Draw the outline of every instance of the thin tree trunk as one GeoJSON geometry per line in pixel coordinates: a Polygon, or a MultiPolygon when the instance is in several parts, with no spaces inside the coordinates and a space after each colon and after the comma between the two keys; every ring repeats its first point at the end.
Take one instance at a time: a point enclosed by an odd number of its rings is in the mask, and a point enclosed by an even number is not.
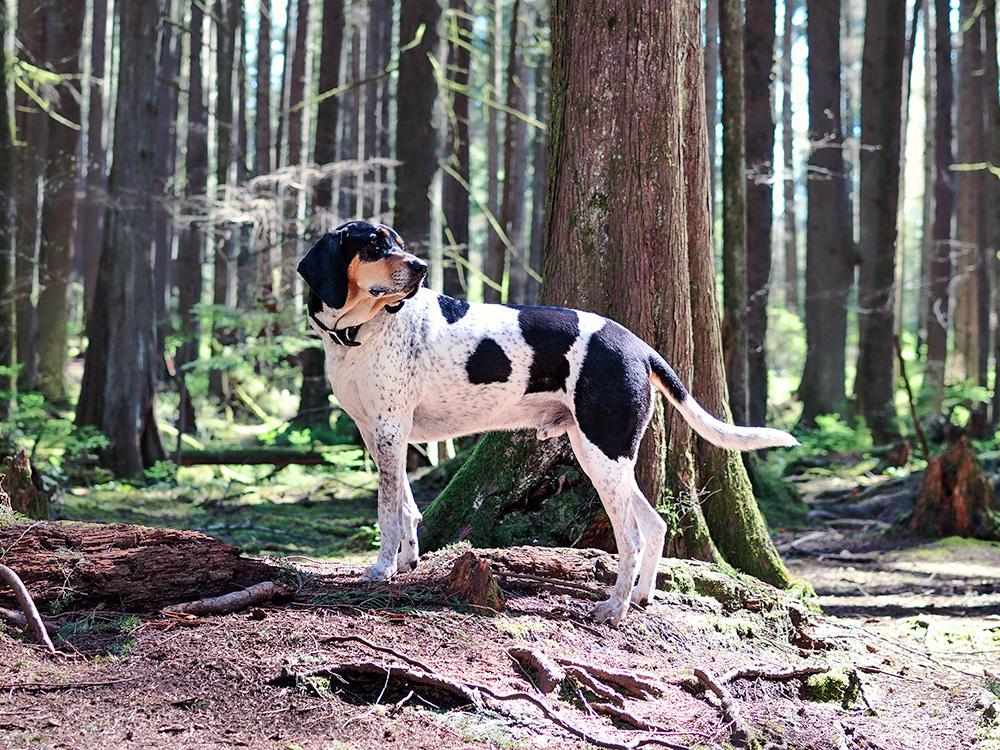
{"type": "Polygon", "coordinates": [[[927,1],[924,13],[924,108],[926,119],[924,126],[923,177],[920,283],[917,304],[917,355],[926,357],[925,345],[927,341],[931,275],[934,253],[933,228],[934,204],[934,132],[936,127],[935,106],[934,55],[934,17],[932,0],[927,1]]]}
{"type": "MultiPolygon", "coordinates": [[[[984,265],[982,250],[984,171],[977,169],[962,170],[956,173],[957,215],[953,275],[955,348],[960,376],[984,386],[985,363],[980,358],[980,309],[981,305],[980,272],[984,265]]],[[[982,20],[978,0],[962,0],[960,22],[962,45],[958,56],[959,66],[957,161],[960,165],[974,165],[985,160],[983,85],[982,20]]]]}
{"type": "Polygon", "coordinates": [[[93,298],[102,241],[102,233],[106,199],[105,109],[107,105],[107,93],[110,89],[106,77],[108,0],[93,0],[90,60],[90,85],[88,109],[86,190],[82,203],[77,234],[84,286],[84,309],[89,312],[93,298]]]}
{"type": "Polygon", "coordinates": [[[277,118],[277,124],[274,142],[274,169],[279,169],[282,164],[282,152],[284,133],[289,115],[289,97],[290,73],[294,51],[294,39],[291,34],[292,25],[294,21],[293,10],[295,0],[285,0],[285,21],[282,38],[283,64],[280,85],[277,118]]]}
{"type": "Polygon", "coordinates": [[[447,71],[450,82],[447,141],[445,156],[449,167],[459,176],[460,180],[447,173],[443,176],[443,208],[445,219],[445,232],[444,243],[450,256],[444,264],[443,289],[446,295],[461,297],[467,296],[466,270],[463,264],[469,261],[469,221],[470,215],[468,187],[470,183],[469,102],[468,90],[470,77],[471,48],[474,43],[472,31],[472,13],[467,0],[450,0],[447,71]]]}
{"type": "MultiPolygon", "coordinates": [[[[697,384],[697,395],[711,410],[725,404],[725,385],[711,243],[703,68],[699,39],[700,15],[696,4],[662,3],[657,0],[616,0],[611,7],[613,21],[598,38],[592,33],[595,19],[608,20],[606,2],[558,2],[553,4],[552,128],[550,133],[548,202],[543,303],[578,306],[610,315],[648,341],[674,366],[682,380],[697,384]],[[631,293],[637,277],[661,291],[659,298],[631,293]],[[638,58],[633,54],[636,43],[645,50],[638,58]],[[650,201],[649,185],[660,186],[650,201]]],[[[703,518],[697,489],[709,482],[719,514],[716,541],[733,564],[780,586],[790,579],[768,538],[738,454],[704,450],[704,464],[695,464],[691,432],[676,411],[657,408],[638,455],[638,485],[655,506],[665,505],[674,521],[665,549],[666,554],[714,559],[719,557],[703,518]]],[[[572,519],[578,544],[607,543],[607,528],[593,504],[593,490],[566,476],[552,489],[569,456],[565,443],[535,445],[523,436],[492,434],[484,439],[461,472],[424,515],[429,542],[446,544],[473,513],[472,542],[487,541],[497,528],[489,509],[510,512],[499,503],[480,504],[487,474],[494,489],[516,476],[516,488],[542,489],[549,518],[572,519]]],[[[527,521],[525,535],[541,533],[549,540],[566,543],[551,527],[534,530],[527,521]]]]}
{"type": "Polygon", "coordinates": [[[57,86],[53,109],[65,122],[47,117],[48,149],[45,165],[45,185],[41,215],[39,263],[39,281],[38,316],[36,342],[38,360],[36,386],[51,403],[64,403],[66,399],[64,377],[67,338],[69,278],[72,270],[72,252],[78,167],[77,153],[81,118],[80,100],[71,79],[79,74],[83,24],[79,21],[85,16],[85,4],[82,0],[60,5],[59,13],[50,13],[47,20],[47,59],[53,72],[69,78],[57,86]]]}
{"type": "Polygon", "coordinates": [[[853,281],[854,269],[847,173],[843,153],[843,131],[841,121],[840,0],[807,0],[808,71],[809,75],[809,135],[811,147],[807,178],[808,209],[805,320],[807,349],[805,365],[798,395],[803,404],[802,425],[813,426],[818,415],[846,413],[845,372],[848,298],[853,281]]]}
{"type": "MultiPolygon", "coordinates": [[[[394,128],[390,113],[395,91],[392,87],[392,80],[386,76],[380,83],[379,110],[379,139],[378,144],[379,156],[387,159],[394,155],[394,128]]],[[[387,1],[387,7],[378,16],[381,26],[380,39],[382,43],[381,54],[384,60],[383,69],[389,64],[394,39],[393,26],[393,0],[375,0],[379,2],[387,1]]],[[[380,171],[380,181],[383,186],[381,198],[381,214],[387,217],[391,206],[391,193],[396,170],[384,165],[380,171]]]]}
{"type": "MultiPolygon", "coordinates": [[[[5,371],[0,371],[0,390],[9,395],[0,398],[0,419],[6,419],[17,382],[10,375],[11,369],[16,363],[16,308],[13,290],[14,276],[14,230],[12,209],[14,194],[13,165],[14,161],[13,134],[11,128],[13,116],[8,77],[6,65],[0,65],[0,368],[9,368],[5,371]]],[[[0,0],[0,49],[7,50],[8,18],[7,0],[0,0]]]]}
{"type": "MultiPolygon", "coordinates": [[[[324,0],[321,39],[321,56],[319,66],[319,86],[320,98],[340,84],[340,69],[344,27],[344,17],[343,0],[324,0]]],[[[319,166],[337,161],[337,138],[339,97],[330,96],[322,99],[317,107],[316,134],[313,159],[319,166]]],[[[313,203],[316,210],[332,210],[332,181],[328,177],[318,181],[314,190],[313,203]]]]}
{"type": "Polygon", "coordinates": [[[396,157],[401,162],[396,171],[395,210],[394,227],[405,240],[411,252],[426,257],[430,245],[432,204],[430,193],[438,162],[438,135],[435,128],[434,110],[437,94],[435,71],[431,59],[437,57],[439,44],[438,25],[441,12],[439,0],[406,0],[400,7],[399,45],[412,47],[400,55],[398,79],[396,138],[396,157]],[[413,45],[418,33],[422,33],[419,44],[413,45]]]}
{"type": "MultiPolygon", "coordinates": [[[[367,32],[365,62],[365,78],[371,81],[365,86],[364,160],[389,156],[380,147],[382,134],[387,130],[388,123],[382,116],[383,100],[388,101],[389,77],[380,75],[389,65],[392,40],[391,36],[392,0],[369,0],[369,18],[367,32]]],[[[388,178],[385,167],[377,166],[366,169],[366,188],[363,204],[363,216],[376,217],[389,209],[383,198],[384,186],[388,178]]]]}
{"type": "MultiPolygon", "coordinates": [[[[238,106],[236,120],[236,148],[235,152],[236,170],[236,185],[242,188],[250,177],[249,142],[247,103],[248,95],[246,5],[241,1],[239,11],[239,50],[236,60],[238,106]]],[[[236,239],[238,243],[236,278],[236,307],[240,310],[251,310],[256,296],[257,282],[257,268],[255,262],[252,241],[253,224],[244,222],[239,225],[239,230],[236,239]]]]}
{"type": "MultiPolygon", "coordinates": [[[[533,171],[532,194],[532,211],[530,265],[537,272],[541,272],[544,238],[544,226],[546,206],[547,154],[547,131],[535,127],[532,138],[532,163],[533,171]]],[[[547,58],[539,58],[534,69],[534,117],[544,123],[548,122],[548,72],[547,58]]],[[[528,304],[534,304],[538,301],[539,284],[533,277],[528,280],[528,304]]],[[[536,26],[541,26],[545,21],[540,12],[536,19],[536,26]]]]}
{"type": "Polygon", "coordinates": [[[952,114],[954,97],[954,74],[952,66],[952,38],[950,15],[950,0],[935,0],[935,54],[934,179],[933,258],[929,274],[930,284],[927,317],[927,358],[925,374],[926,388],[931,395],[933,410],[940,410],[943,395],[948,338],[951,314],[950,309],[952,266],[951,254],[953,237],[952,225],[955,200],[954,178],[951,169],[953,158],[952,142],[953,136],[952,114]]]}
{"type": "MultiPolygon", "coordinates": [[[[992,173],[992,178],[987,177],[987,192],[986,197],[988,233],[986,237],[989,254],[993,259],[993,283],[994,313],[997,321],[993,332],[994,384],[991,423],[994,428],[1000,425],[1000,258],[997,254],[1000,250],[1000,174],[992,173]]],[[[984,7],[985,21],[986,56],[984,84],[987,95],[985,102],[989,132],[989,162],[994,170],[1000,167],[1000,89],[1000,74],[998,70],[998,57],[997,4],[996,0],[986,0],[984,7]]]]}
{"type": "MultiPolygon", "coordinates": [[[[500,170],[501,166],[499,114],[497,106],[489,106],[486,120],[487,160],[487,209],[499,221],[501,198],[500,170]]],[[[489,67],[490,94],[495,102],[501,101],[503,81],[502,72],[503,49],[502,32],[503,0],[492,0],[492,4],[489,67]]],[[[483,297],[485,302],[499,302],[501,298],[499,287],[502,283],[504,266],[502,241],[491,226],[487,234],[486,251],[483,260],[483,274],[487,280],[499,286],[495,288],[486,282],[483,286],[483,297]]]]}
{"type": "Polygon", "coordinates": [[[894,294],[901,149],[901,114],[906,31],[906,0],[870,0],[867,5],[863,62],[861,114],[861,189],[859,303],[859,349],[855,387],[859,408],[877,443],[886,443],[898,438],[894,400],[894,294]]]}
{"type": "Polygon", "coordinates": [[[108,437],[109,445],[103,452],[103,462],[119,476],[140,477],[143,468],[164,456],[154,416],[156,346],[154,325],[152,199],[155,177],[155,140],[158,12],[155,3],[118,3],[121,46],[121,69],[116,107],[113,161],[109,181],[110,200],[105,241],[101,258],[95,301],[87,326],[88,346],[77,416],[79,426],[93,425],[108,437]]]}
{"type": "MultiPolygon", "coordinates": [[[[289,73],[287,123],[287,165],[292,168],[301,166],[305,146],[303,124],[306,81],[306,45],[308,39],[310,0],[298,0],[294,45],[289,73]]],[[[285,189],[285,227],[282,249],[279,298],[288,303],[294,296],[295,268],[300,253],[298,212],[299,192],[295,186],[287,185],[285,189]]]]}
{"type": "MultiPolygon", "coordinates": [[[[19,387],[28,390],[34,390],[36,375],[37,316],[33,300],[35,292],[39,248],[40,190],[46,162],[48,132],[47,117],[21,89],[14,89],[16,139],[24,144],[15,154],[15,284],[18,362],[21,367],[18,374],[19,387]]],[[[35,66],[44,67],[46,48],[46,29],[49,0],[19,0],[16,42],[18,57],[35,66]]]]}
{"type": "MultiPolygon", "coordinates": [[[[272,169],[272,156],[271,55],[271,0],[259,0],[259,10],[256,64],[254,163],[254,174],[258,176],[270,173],[272,169]]],[[[257,268],[257,289],[261,299],[269,299],[273,296],[272,271],[272,234],[259,227],[254,236],[257,268]]]]}
{"type": "Polygon", "coordinates": [[[723,209],[723,345],[730,407],[736,424],[746,424],[748,416],[748,376],[747,303],[748,299],[746,158],[744,124],[743,15],[741,0],[719,0],[720,60],[722,79],[722,118],[723,134],[722,175],[723,209]]]}
{"type": "Polygon", "coordinates": [[[520,304],[525,302],[528,273],[527,268],[528,260],[524,228],[524,197],[526,188],[527,136],[525,122],[512,113],[525,110],[523,53],[519,48],[520,0],[514,0],[511,15],[507,66],[506,107],[504,133],[504,177],[500,219],[508,244],[502,250],[509,280],[508,302],[520,304]]]}
{"type": "Polygon", "coordinates": [[[710,202],[713,221],[717,210],[716,192],[718,161],[716,139],[717,127],[719,120],[719,72],[720,68],[719,51],[719,0],[705,0],[704,33],[705,37],[704,56],[704,74],[706,101],[707,129],[709,154],[710,202]]]}
{"type": "Polygon", "coordinates": [[[774,63],[776,12],[774,0],[747,0],[744,55],[745,73],[746,180],[747,316],[746,320],[748,355],[747,375],[748,389],[748,424],[761,426],[765,423],[768,393],[768,374],[766,356],[767,310],[770,286],[773,238],[773,193],[775,134],[772,82],[774,63]]]}
{"type": "MultiPolygon", "coordinates": [[[[203,63],[204,13],[202,3],[191,3],[189,43],[189,70],[186,155],[185,170],[187,177],[185,198],[197,214],[204,214],[205,208],[200,205],[206,199],[208,166],[208,113],[204,90],[203,63]]],[[[183,376],[185,366],[199,359],[200,319],[195,307],[202,301],[203,286],[202,269],[205,241],[204,233],[205,221],[199,220],[190,223],[181,234],[178,250],[178,308],[181,341],[176,351],[175,370],[183,376]]],[[[189,391],[186,387],[182,392],[181,415],[179,429],[193,433],[197,428],[189,391]]]]}
{"type": "Polygon", "coordinates": [[[792,117],[792,53],[794,26],[793,19],[797,2],[793,0],[784,0],[781,70],[782,96],[782,130],[784,198],[783,207],[784,291],[785,303],[789,310],[796,313],[800,312],[797,215],[793,124],[792,117]]]}

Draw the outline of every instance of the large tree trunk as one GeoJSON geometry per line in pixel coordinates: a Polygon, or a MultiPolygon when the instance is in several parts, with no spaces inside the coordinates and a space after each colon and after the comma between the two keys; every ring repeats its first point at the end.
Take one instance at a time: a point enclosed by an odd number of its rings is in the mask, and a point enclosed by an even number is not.
{"type": "Polygon", "coordinates": [[[935,54],[934,178],[933,252],[929,275],[929,287],[927,318],[927,357],[925,373],[925,387],[930,394],[934,411],[940,410],[944,390],[950,310],[952,267],[952,225],[955,197],[953,177],[951,170],[953,159],[952,141],[953,135],[952,114],[954,95],[951,41],[950,0],[935,0],[935,54]]]}
{"type": "Polygon", "coordinates": [[[730,406],[736,424],[747,424],[748,408],[747,269],[747,204],[744,117],[743,18],[741,0],[719,0],[720,62],[722,78],[722,120],[723,134],[722,179],[723,206],[722,217],[723,251],[723,347],[730,406]]]}
{"type": "MultiPolygon", "coordinates": [[[[711,246],[703,65],[699,40],[700,14],[696,5],[664,4],[656,0],[572,3],[562,0],[553,5],[552,121],[543,303],[597,310],[628,326],[662,353],[710,410],[725,405],[725,383],[711,246]],[[631,294],[634,278],[642,278],[660,293],[654,296],[631,294]],[[595,20],[607,25],[599,40],[592,34],[595,20]],[[637,43],[646,51],[638,60],[632,53],[637,43]]],[[[488,435],[425,515],[425,541],[435,547],[464,537],[478,545],[535,538],[554,543],[608,546],[610,531],[590,483],[579,473],[565,440],[537,444],[526,433],[488,435]]],[[[639,452],[637,470],[639,485],[654,506],[667,508],[673,522],[666,548],[668,554],[717,559],[716,543],[733,563],[766,580],[785,585],[789,577],[769,540],[738,455],[705,448],[696,464],[692,433],[677,412],[658,407],[639,452]],[[702,516],[698,490],[708,484],[717,492],[715,544],[702,516]]]]}
{"type": "Polygon", "coordinates": [[[798,4],[795,0],[785,0],[782,39],[781,75],[782,91],[782,134],[783,166],[783,229],[784,301],[789,310],[798,313],[800,309],[797,219],[795,188],[794,134],[792,120],[792,53],[794,26],[793,21],[795,9],[798,4]]]}
{"type": "Polygon", "coordinates": [[[906,30],[906,0],[869,0],[866,15],[862,78],[861,125],[861,186],[859,304],[859,347],[855,392],[860,410],[877,443],[888,443],[899,436],[894,403],[894,293],[901,148],[901,112],[906,30]]]}
{"type": "Polygon", "coordinates": [[[408,0],[400,5],[399,47],[410,46],[399,58],[396,136],[396,157],[401,162],[396,172],[395,210],[394,227],[405,240],[411,252],[426,257],[429,249],[432,218],[431,185],[438,166],[438,141],[434,117],[437,87],[432,58],[437,58],[439,41],[438,26],[441,10],[439,0],[408,0]],[[423,33],[418,44],[414,44],[418,33],[423,33]]]}
{"type": "Polygon", "coordinates": [[[80,99],[73,79],[80,74],[80,59],[85,1],[73,0],[60,6],[59,12],[49,14],[47,34],[47,58],[54,73],[68,78],[56,88],[56,98],[51,107],[61,120],[48,116],[48,151],[45,164],[45,186],[41,220],[41,238],[39,256],[39,288],[37,326],[37,388],[53,403],[64,403],[66,399],[64,379],[68,316],[68,295],[72,255],[78,163],[77,158],[81,117],[80,99]]]}
{"type": "MultiPolygon", "coordinates": [[[[985,259],[983,255],[983,224],[984,170],[973,168],[958,171],[956,177],[957,201],[956,242],[953,250],[954,344],[957,357],[957,370],[961,376],[980,385],[985,385],[986,362],[983,358],[980,343],[982,332],[980,316],[981,307],[985,305],[980,282],[985,272],[985,259]]],[[[959,54],[959,67],[957,163],[971,167],[985,160],[983,63],[982,44],[982,17],[979,0],[962,0],[960,18],[962,45],[959,54]]]]}
{"type": "MultiPolygon", "coordinates": [[[[12,368],[16,362],[16,308],[13,290],[15,260],[14,245],[14,229],[12,221],[12,209],[14,193],[13,170],[14,161],[12,123],[12,105],[8,83],[7,66],[0,64],[0,368],[12,368]]],[[[7,31],[8,11],[7,0],[0,0],[0,48],[7,49],[7,31]]],[[[8,370],[0,374],[0,391],[10,394],[15,383],[8,370]]],[[[0,420],[6,418],[11,400],[9,396],[0,396],[0,420]]]]}
{"type": "MultiPolygon", "coordinates": [[[[327,94],[339,85],[340,77],[341,50],[343,43],[344,21],[343,0],[324,0],[321,39],[321,56],[319,66],[319,89],[320,101],[317,108],[314,160],[319,166],[337,161],[337,136],[339,97],[327,94]]],[[[317,182],[314,192],[313,201],[315,209],[328,211],[332,209],[332,182],[330,178],[325,178],[317,182]]],[[[316,227],[319,233],[333,227],[316,227]]]]}
{"type": "Polygon", "coordinates": [[[77,409],[77,424],[96,426],[111,442],[103,454],[103,463],[120,476],[141,476],[142,469],[164,456],[153,410],[156,357],[152,261],[152,198],[155,176],[155,97],[157,70],[157,9],[153,3],[117,3],[120,22],[121,68],[116,108],[113,161],[109,182],[110,199],[95,302],[87,323],[88,346],[81,392],[77,409]]]}
{"type": "MultiPolygon", "coordinates": [[[[103,605],[117,611],[150,612],[169,605],[222,594],[273,578],[275,569],[262,562],[241,557],[239,549],[197,532],[124,525],[106,525],[62,522],[26,525],[10,525],[0,529],[0,546],[13,552],[8,560],[27,587],[37,605],[53,604],[71,590],[74,595],[74,605],[85,607],[103,605]]],[[[10,594],[4,591],[2,602],[8,605],[10,594]]]]}
{"type": "Polygon", "coordinates": [[[447,117],[448,127],[445,157],[448,168],[443,178],[442,199],[445,222],[444,243],[449,256],[444,265],[443,288],[445,295],[467,297],[467,271],[463,264],[467,263],[469,255],[469,198],[470,176],[469,111],[469,89],[472,35],[472,17],[467,0],[450,0],[447,71],[451,85],[449,96],[451,107],[447,117]]]}
{"type": "MultiPolygon", "coordinates": [[[[38,257],[40,193],[46,158],[48,133],[47,116],[21,88],[16,88],[14,97],[16,137],[24,145],[16,151],[15,170],[16,175],[15,194],[15,286],[17,337],[16,346],[19,366],[18,381],[22,389],[33,390],[35,385],[37,358],[37,323],[36,310],[32,300],[35,289],[38,257]]],[[[18,0],[16,47],[18,57],[35,66],[43,67],[46,54],[46,27],[50,0],[18,0]]]]}
{"type": "Polygon", "coordinates": [[[807,182],[808,207],[805,318],[807,354],[798,395],[804,405],[801,420],[803,426],[812,426],[817,416],[831,413],[846,414],[845,370],[848,298],[853,281],[854,254],[852,249],[848,180],[843,153],[844,140],[841,117],[840,0],[807,0],[808,73],[809,77],[809,136],[811,145],[807,182]]]}
{"type": "Polygon", "coordinates": [[[91,308],[96,282],[102,239],[104,212],[106,201],[106,143],[104,135],[107,100],[106,94],[110,89],[106,77],[108,0],[94,0],[92,7],[92,20],[90,62],[91,77],[88,105],[86,191],[82,202],[77,233],[78,241],[79,264],[84,285],[84,308],[88,313],[91,308]]]}
{"type": "MultiPolygon", "coordinates": [[[[206,200],[208,160],[208,115],[204,91],[202,59],[203,52],[204,14],[201,4],[194,2],[191,6],[189,42],[189,72],[186,157],[185,169],[187,176],[185,197],[189,202],[206,200]]],[[[178,248],[178,310],[181,340],[176,352],[175,369],[183,378],[185,366],[199,359],[200,320],[195,307],[201,302],[203,285],[202,268],[204,253],[204,221],[194,221],[182,231],[178,248]]],[[[188,390],[183,388],[179,430],[196,432],[195,415],[188,390]]],[[[196,205],[192,209],[200,214],[206,210],[196,205]]]]}
{"type": "MultiPolygon", "coordinates": [[[[216,85],[218,93],[216,100],[215,119],[216,149],[216,199],[222,201],[227,199],[231,182],[234,157],[234,110],[233,106],[234,80],[235,39],[239,24],[241,0],[216,0],[214,6],[216,34],[216,85]]],[[[231,222],[215,226],[213,289],[213,305],[218,309],[231,307],[230,268],[237,234],[231,222]]],[[[212,369],[209,374],[209,394],[220,402],[229,398],[228,374],[220,369],[212,369]]],[[[221,354],[226,341],[232,333],[213,318],[213,355],[221,354]]]]}
{"type": "Polygon", "coordinates": [[[767,309],[771,280],[775,129],[773,112],[772,79],[774,63],[776,13],[774,0],[747,0],[745,39],[745,113],[747,177],[746,200],[747,305],[746,318],[748,357],[748,424],[764,426],[767,411],[768,377],[766,354],[767,309]]]}
{"type": "Polygon", "coordinates": [[[513,113],[525,110],[523,51],[519,39],[522,28],[520,0],[514,0],[511,16],[507,65],[506,106],[504,133],[504,177],[500,219],[508,244],[503,250],[508,271],[508,302],[522,304],[526,301],[528,270],[527,246],[525,240],[525,208],[524,197],[526,189],[527,161],[527,134],[525,121],[513,113]]]}

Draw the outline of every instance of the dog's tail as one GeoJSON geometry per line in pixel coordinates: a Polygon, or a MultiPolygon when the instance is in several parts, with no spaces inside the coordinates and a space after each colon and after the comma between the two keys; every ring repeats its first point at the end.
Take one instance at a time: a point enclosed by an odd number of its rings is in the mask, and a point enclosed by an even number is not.
{"type": "Polygon", "coordinates": [[[690,395],[684,385],[673,370],[658,353],[652,350],[649,361],[652,372],[651,381],[680,412],[685,420],[697,434],[713,445],[729,449],[742,451],[782,446],[795,446],[800,444],[793,436],[783,431],[770,428],[755,428],[730,425],[712,416],[690,395]]]}

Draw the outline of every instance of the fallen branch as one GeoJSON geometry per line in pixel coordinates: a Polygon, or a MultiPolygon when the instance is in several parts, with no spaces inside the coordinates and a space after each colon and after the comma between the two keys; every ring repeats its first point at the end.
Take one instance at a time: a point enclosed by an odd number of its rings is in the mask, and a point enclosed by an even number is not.
{"type": "Polygon", "coordinates": [[[566,666],[566,675],[571,678],[576,680],[579,684],[592,692],[592,693],[608,702],[618,705],[624,705],[624,700],[619,693],[593,676],[586,670],[580,667],[574,666],[566,666]]]}
{"type": "Polygon", "coordinates": [[[356,642],[378,652],[394,656],[401,661],[429,673],[435,672],[422,662],[399,652],[389,647],[380,645],[373,643],[362,637],[354,635],[333,635],[323,639],[320,643],[333,643],[356,642]]]}
{"type": "Polygon", "coordinates": [[[726,687],[723,682],[719,681],[711,672],[696,667],[693,671],[696,678],[719,699],[722,715],[730,730],[731,740],[734,747],[750,747],[750,728],[742,718],[738,704],[726,687]]]}
{"type": "Polygon", "coordinates": [[[508,650],[508,654],[521,668],[537,677],[536,687],[544,694],[552,693],[566,678],[567,674],[558,664],[546,655],[533,649],[516,647],[508,650]]]}
{"type": "Polygon", "coordinates": [[[632,697],[644,700],[649,700],[662,692],[661,687],[651,682],[653,678],[642,676],[634,672],[589,664],[563,659],[556,659],[563,667],[575,667],[586,671],[590,676],[619,687],[627,694],[632,697]]]}
{"type": "Polygon", "coordinates": [[[289,595],[290,591],[284,587],[272,581],[265,581],[241,590],[222,595],[169,606],[160,610],[165,614],[174,615],[181,614],[199,616],[221,615],[231,613],[266,602],[276,597],[289,595]]]}
{"type": "Polygon", "coordinates": [[[27,624],[33,632],[38,642],[44,645],[50,654],[55,654],[56,650],[50,638],[44,623],[29,593],[18,575],[6,565],[0,564],[0,579],[13,590],[17,601],[25,617],[27,624]]]}
{"type": "Polygon", "coordinates": [[[735,680],[748,680],[761,679],[780,682],[811,676],[829,671],[829,666],[813,666],[775,672],[760,669],[744,668],[735,668],[724,673],[720,679],[721,684],[727,684],[735,680]]]}
{"type": "MultiPolygon", "coordinates": [[[[0,607],[0,620],[22,629],[28,627],[28,622],[26,617],[21,612],[2,607],[0,607]]],[[[59,632],[60,628],[52,622],[43,620],[43,623],[50,636],[59,632]]]]}

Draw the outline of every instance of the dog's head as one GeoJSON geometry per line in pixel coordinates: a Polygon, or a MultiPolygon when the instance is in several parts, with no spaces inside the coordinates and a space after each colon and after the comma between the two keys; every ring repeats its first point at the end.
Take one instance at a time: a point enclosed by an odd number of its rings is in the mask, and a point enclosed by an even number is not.
{"type": "Polygon", "coordinates": [[[323,235],[310,249],[300,262],[297,270],[309,287],[308,302],[309,313],[327,327],[341,329],[359,325],[370,320],[387,305],[394,305],[415,295],[427,273],[427,264],[404,249],[403,239],[391,228],[383,224],[353,221],[323,235]]]}

